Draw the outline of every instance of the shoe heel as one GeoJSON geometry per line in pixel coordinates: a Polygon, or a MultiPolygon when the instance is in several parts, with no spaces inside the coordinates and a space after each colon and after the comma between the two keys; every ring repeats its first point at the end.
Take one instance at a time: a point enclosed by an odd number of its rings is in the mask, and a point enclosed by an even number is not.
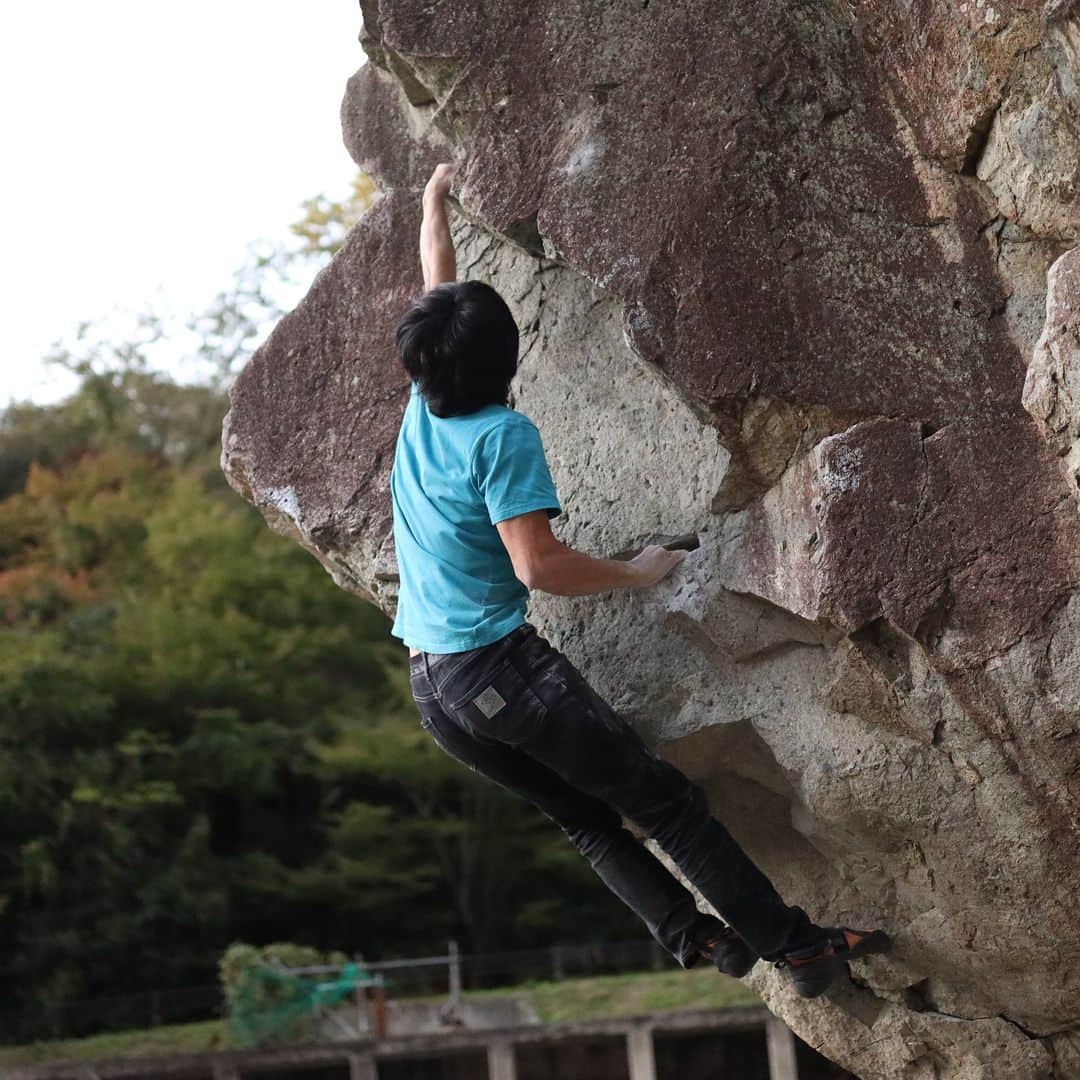
{"type": "MultiPolygon", "coordinates": [[[[797,993],[804,998],[812,998],[820,995],[833,981],[841,970],[852,960],[867,955],[884,952],[891,948],[892,941],[883,930],[875,930],[863,935],[855,945],[801,965],[792,965],[786,961],[780,966],[787,966],[791,971],[797,993]]],[[[852,928],[837,928],[841,933],[852,928]]],[[[796,952],[795,958],[800,958],[796,952]]]]}

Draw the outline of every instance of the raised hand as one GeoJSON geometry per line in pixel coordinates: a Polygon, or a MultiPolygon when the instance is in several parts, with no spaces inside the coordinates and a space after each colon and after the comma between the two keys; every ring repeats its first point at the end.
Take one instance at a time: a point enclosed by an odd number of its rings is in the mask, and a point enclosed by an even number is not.
{"type": "Polygon", "coordinates": [[[424,190],[424,201],[441,201],[449,192],[452,180],[458,169],[457,163],[439,163],[435,168],[424,190]]]}
{"type": "Polygon", "coordinates": [[[423,217],[420,233],[420,253],[425,290],[456,280],[456,260],[446,210],[445,198],[449,191],[452,178],[458,170],[455,163],[441,163],[436,166],[425,188],[423,198],[423,217]]]}

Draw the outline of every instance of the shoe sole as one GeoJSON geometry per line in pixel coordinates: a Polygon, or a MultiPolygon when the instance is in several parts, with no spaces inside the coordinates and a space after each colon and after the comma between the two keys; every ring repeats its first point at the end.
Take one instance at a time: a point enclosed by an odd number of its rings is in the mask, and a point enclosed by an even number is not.
{"type": "Polygon", "coordinates": [[[800,965],[791,969],[797,993],[804,998],[812,998],[821,994],[832,982],[838,972],[850,961],[865,955],[886,952],[891,946],[891,939],[884,931],[875,930],[863,938],[851,949],[821,959],[805,965],[800,965]]]}

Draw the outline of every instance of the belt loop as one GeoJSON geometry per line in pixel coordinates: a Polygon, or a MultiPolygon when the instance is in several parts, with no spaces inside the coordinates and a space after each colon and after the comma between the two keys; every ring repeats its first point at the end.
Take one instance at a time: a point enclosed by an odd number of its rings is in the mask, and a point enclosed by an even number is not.
{"type": "Polygon", "coordinates": [[[427,652],[422,650],[420,654],[422,659],[422,665],[425,676],[427,680],[434,690],[434,684],[431,680],[430,667],[427,652]]]}

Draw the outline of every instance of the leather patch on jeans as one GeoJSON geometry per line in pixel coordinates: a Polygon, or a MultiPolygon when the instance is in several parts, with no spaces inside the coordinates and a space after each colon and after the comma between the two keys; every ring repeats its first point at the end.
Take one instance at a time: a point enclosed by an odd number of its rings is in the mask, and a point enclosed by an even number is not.
{"type": "Polygon", "coordinates": [[[506,701],[493,686],[489,686],[474,698],[473,702],[486,718],[491,718],[506,705],[506,701]]]}

